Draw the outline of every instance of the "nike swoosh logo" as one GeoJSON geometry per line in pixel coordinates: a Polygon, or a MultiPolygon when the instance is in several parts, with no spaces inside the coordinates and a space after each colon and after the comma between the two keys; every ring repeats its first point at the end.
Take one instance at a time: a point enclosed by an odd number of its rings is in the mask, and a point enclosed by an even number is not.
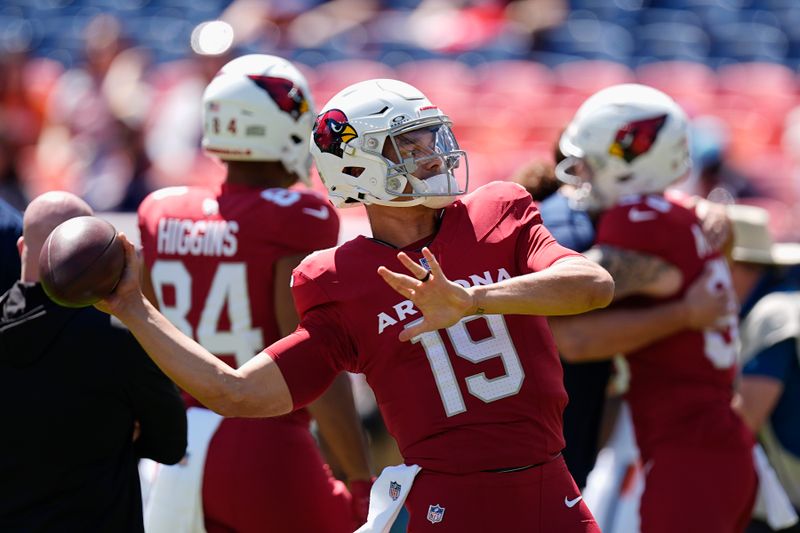
{"type": "Polygon", "coordinates": [[[575,506],[582,498],[582,495],[579,495],[579,496],[571,500],[566,497],[565,496],[564,503],[567,508],[571,508],[575,506]]]}
{"type": "Polygon", "coordinates": [[[303,212],[318,219],[323,220],[327,220],[329,217],[329,211],[326,206],[322,206],[318,209],[308,208],[303,208],[303,212]]]}
{"type": "Polygon", "coordinates": [[[659,215],[654,211],[642,211],[635,207],[629,210],[628,214],[631,222],[641,222],[655,219],[659,215]]]}

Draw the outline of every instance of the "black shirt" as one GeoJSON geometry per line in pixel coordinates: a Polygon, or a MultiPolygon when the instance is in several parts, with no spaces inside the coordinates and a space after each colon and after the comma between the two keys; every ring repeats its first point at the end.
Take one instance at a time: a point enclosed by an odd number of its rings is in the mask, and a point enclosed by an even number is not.
{"type": "Polygon", "coordinates": [[[182,458],[186,445],[186,417],[176,386],[152,363],[128,330],[103,313],[91,307],[80,309],[61,308],[48,299],[39,285],[18,282],[0,298],[0,402],[3,406],[3,429],[0,433],[0,531],[143,532],[140,486],[137,467],[138,457],[148,457],[163,463],[174,464],[182,458]],[[134,420],[141,424],[141,436],[133,443],[134,420]]]}

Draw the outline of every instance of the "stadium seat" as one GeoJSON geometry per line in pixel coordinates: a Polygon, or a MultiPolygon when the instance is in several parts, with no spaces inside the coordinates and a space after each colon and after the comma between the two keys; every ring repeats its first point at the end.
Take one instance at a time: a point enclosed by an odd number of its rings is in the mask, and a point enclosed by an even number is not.
{"type": "Polygon", "coordinates": [[[396,66],[395,69],[399,77],[405,81],[419,87],[423,90],[428,89],[471,90],[474,84],[474,75],[472,69],[460,62],[443,58],[407,62],[396,66]]]}
{"type": "Polygon", "coordinates": [[[475,82],[475,77],[471,68],[460,62],[448,59],[432,59],[408,62],[398,65],[395,70],[399,79],[417,87],[434,103],[438,105],[458,123],[469,118],[473,114],[472,101],[472,93],[475,82]]]}
{"type": "Polygon", "coordinates": [[[753,62],[728,65],[718,68],[718,75],[720,95],[720,106],[753,108],[754,104],[762,114],[765,121],[773,122],[775,127],[782,128],[783,119],[788,111],[798,104],[798,84],[797,77],[794,71],[781,64],[753,62]]]}
{"type": "Polygon", "coordinates": [[[785,202],[778,199],[766,197],[750,197],[737,199],[736,204],[756,206],[765,209],[769,214],[769,230],[777,242],[800,242],[800,223],[800,213],[785,202]]]}
{"type": "Polygon", "coordinates": [[[749,6],[753,9],[757,9],[771,11],[777,11],[797,7],[797,4],[796,0],[750,0],[749,6]]]}
{"type": "Polygon", "coordinates": [[[312,91],[317,102],[321,106],[342,89],[347,86],[360,81],[376,78],[392,78],[397,77],[393,69],[379,62],[365,59],[347,59],[321,63],[317,65],[310,65],[315,71],[314,80],[308,80],[312,85],[312,91]]]}
{"type": "Polygon", "coordinates": [[[718,58],[728,58],[738,61],[763,61],[782,62],[787,56],[789,48],[788,37],[778,28],[767,24],[751,22],[735,22],[711,27],[711,55],[718,58]]]}
{"type": "Polygon", "coordinates": [[[646,25],[656,23],[678,23],[702,27],[702,20],[697,14],[689,10],[668,8],[650,8],[638,10],[638,25],[646,25]]]}
{"type": "Polygon", "coordinates": [[[777,145],[780,139],[781,125],[772,117],[763,113],[759,108],[745,107],[742,102],[735,105],[726,105],[732,102],[728,100],[719,102],[712,112],[729,126],[731,135],[729,151],[732,157],[739,159],[745,159],[759,154],[777,145]]]}
{"type": "Polygon", "coordinates": [[[552,71],[544,65],[531,61],[515,60],[489,62],[474,68],[475,77],[474,98],[483,105],[491,107],[493,103],[497,106],[510,105],[519,109],[529,111],[536,111],[545,108],[550,99],[555,81],[555,77],[552,71]]]}
{"type": "Polygon", "coordinates": [[[765,149],[745,157],[732,158],[736,167],[752,179],[754,183],[758,184],[758,189],[767,193],[769,197],[775,198],[791,205],[796,203],[800,189],[798,170],[797,164],[780,149],[775,147],[765,149]]]}
{"type": "Polygon", "coordinates": [[[629,27],[635,24],[641,7],[641,2],[631,1],[585,0],[570,0],[570,7],[573,13],[580,13],[584,12],[589,13],[597,19],[621,25],[625,27],[629,27]]]}
{"type": "Polygon", "coordinates": [[[708,57],[710,48],[710,39],[706,33],[701,27],[677,22],[657,22],[637,27],[634,32],[636,43],[636,54],[641,57],[648,57],[658,60],[680,60],[703,61],[708,57]]]}
{"type": "Polygon", "coordinates": [[[586,59],[578,55],[534,50],[528,56],[530,60],[539,63],[548,67],[553,68],[559,65],[575,61],[582,61],[586,59]]]}
{"type": "Polygon", "coordinates": [[[793,7],[776,12],[780,21],[784,32],[787,37],[789,42],[787,54],[786,64],[797,70],[800,65],[800,9],[793,7]]]}
{"type": "Polygon", "coordinates": [[[756,62],[748,62],[724,66],[718,70],[718,74],[720,90],[760,97],[782,94],[795,95],[798,89],[796,75],[792,70],[780,64],[756,62]]]}
{"type": "MultiPolygon", "coordinates": [[[[373,28],[373,33],[367,46],[367,50],[373,50],[372,56],[377,58],[381,62],[393,68],[400,64],[412,61],[436,59],[442,58],[444,54],[428,49],[424,48],[416,44],[404,41],[398,41],[396,37],[383,35],[378,31],[373,28]]],[[[385,23],[386,17],[381,17],[381,24],[385,23]]],[[[397,24],[403,24],[405,19],[400,19],[397,24]]]]}
{"type": "Polygon", "coordinates": [[[682,61],[668,61],[664,62],[654,62],[639,66],[636,70],[636,75],[639,82],[662,90],[674,98],[682,105],[689,115],[693,116],[706,113],[713,107],[716,96],[717,86],[717,78],[715,72],[709,67],[701,63],[682,61]]]}
{"type": "Polygon", "coordinates": [[[620,83],[626,83],[635,81],[635,76],[632,70],[623,64],[600,60],[586,60],[584,61],[576,61],[560,65],[554,68],[558,90],[566,93],[561,95],[574,102],[575,98],[570,98],[569,92],[580,98],[584,98],[603,88],[620,83]]]}
{"type": "Polygon", "coordinates": [[[591,18],[575,18],[569,20],[561,26],[541,32],[538,36],[535,43],[537,51],[575,55],[588,59],[598,59],[622,62],[627,62],[634,51],[634,41],[629,31],[620,25],[591,18]]]}
{"type": "Polygon", "coordinates": [[[327,46],[325,47],[310,48],[302,47],[294,48],[283,54],[288,59],[294,62],[298,62],[315,67],[329,62],[348,61],[353,59],[350,55],[345,52],[334,47],[327,46]]]}
{"type": "Polygon", "coordinates": [[[756,7],[751,3],[745,8],[738,9],[736,13],[737,14],[736,21],[743,23],[752,23],[763,24],[774,27],[780,27],[781,23],[776,13],[770,10],[762,9],[756,7]]]}
{"type": "Polygon", "coordinates": [[[529,91],[533,88],[550,89],[554,82],[554,76],[551,70],[544,65],[536,62],[524,60],[505,60],[486,63],[475,68],[476,81],[484,90],[491,91],[505,92],[521,90],[529,91]]]}

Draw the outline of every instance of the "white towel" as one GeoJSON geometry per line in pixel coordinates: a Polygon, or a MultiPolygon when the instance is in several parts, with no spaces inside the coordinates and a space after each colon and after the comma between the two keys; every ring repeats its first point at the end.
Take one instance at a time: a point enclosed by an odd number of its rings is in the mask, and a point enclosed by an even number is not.
{"type": "Polygon", "coordinates": [[[192,407],[187,410],[187,453],[183,460],[175,465],[160,465],[150,488],[147,503],[144,510],[144,524],[146,533],[205,533],[202,505],[202,482],[206,456],[209,444],[223,417],[207,409],[192,407]]]}
{"type": "Polygon", "coordinates": [[[367,522],[354,533],[388,533],[397,517],[409,493],[415,477],[421,469],[418,465],[399,465],[386,467],[373,484],[370,493],[370,501],[367,522]]]}
{"type": "Polygon", "coordinates": [[[754,461],[758,475],[759,485],[756,507],[764,509],[768,523],[772,529],[778,530],[794,526],[798,521],[798,516],[793,506],[768,460],[766,454],[760,444],[756,444],[753,449],[754,461]]]}

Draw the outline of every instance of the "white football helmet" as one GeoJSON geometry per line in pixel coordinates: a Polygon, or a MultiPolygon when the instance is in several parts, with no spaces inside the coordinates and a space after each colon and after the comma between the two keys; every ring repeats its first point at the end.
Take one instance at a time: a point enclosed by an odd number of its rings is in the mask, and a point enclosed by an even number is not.
{"type": "Polygon", "coordinates": [[[687,115],[673,99],[661,91],[639,84],[621,84],[604,89],[594,94],[583,103],[560,138],[559,149],[567,157],[556,166],[556,174],[560,180],[578,187],[574,198],[580,207],[590,210],[600,210],[613,206],[623,196],[633,194],[648,194],[661,193],[671,184],[688,173],[690,166],[687,115]]]}
{"type": "Polygon", "coordinates": [[[451,129],[451,121],[417,89],[398,80],[375,79],[357,83],[341,91],[326,104],[317,118],[310,147],[321,178],[328,190],[331,202],[339,208],[363,204],[375,204],[400,207],[419,205],[435,208],[447,206],[456,196],[466,192],[468,185],[468,167],[466,153],[459,148],[451,129]]]}
{"type": "Polygon", "coordinates": [[[203,97],[204,132],[202,145],[206,152],[223,160],[238,161],[281,161],[288,172],[294,173],[308,185],[311,161],[308,145],[315,116],[315,108],[306,78],[289,61],[272,55],[252,54],[237,58],[225,64],[205,90],[203,97]]]}

